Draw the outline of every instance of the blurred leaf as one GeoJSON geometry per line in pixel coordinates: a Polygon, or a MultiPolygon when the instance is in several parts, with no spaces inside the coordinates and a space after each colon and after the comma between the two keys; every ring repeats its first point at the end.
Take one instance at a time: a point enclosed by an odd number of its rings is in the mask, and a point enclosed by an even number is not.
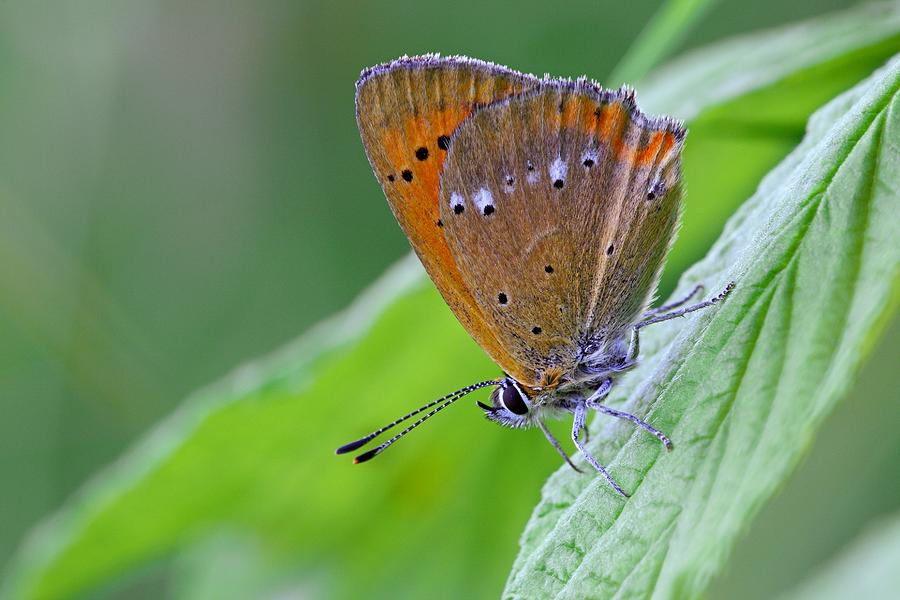
{"type": "MultiPolygon", "coordinates": [[[[900,49],[900,2],[887,2],[863,5],[801,23],[741,36],[690,52],[670,62],[644,80],[641,89],[641,105],[651,112],[664,112],[683,119],[694,120],[710,108],[715,108],[719,117],[733,121],[731,101],[777,84],[796,86],[822,78],[822,74],[843,75],[844,81],[855,82],[853,73],[868,66],[881,64],[887,51],[889,56],[900,49]]],[[[756,104],[753,111],[742,111],[741,120],[754,118],[754,123],[782,122],[791,125],[804,115],[797,108],[799,98],[785,107],[777,103],[756,104]]]]}
{"type": "MultiPolygon", "coordinates": [[[[98,588],[140,565],[178,549],[192,548],[210,532],[224,528],[247,544],[248,563],[277,563],[273,578],[291,570],[291,584],[332,597],[356,597],[364,589],[368,598],[492,596],[501,585],[515,547],[509,532],[521,527],[540,483],[558,462],[539,435],[505,431],[487,423],[473,431],[472,416],[461,409],[404,443],[407,447],[358,469],[334,457],[331,449],[419,401],[497,372],[461,329],[411,259],[398,266],[352,307],[273,357],[247,365],[220,384],[197,393],[122,460],[93,481],[30,538],[4,582],[5,597],[59,598],[98,588]]],[[[814,57],[796,68],[804,69],[806,85],[831,90],[829,69],[816,72],[814,57]]],[[[686,161],[705,159],[691,149],[699,147],[708,130],[692,131],[686,161]]],[[[212,566],[234,559],[201,546],[195,551],[213,557],[212,566]]],[[[781,87],[768,80],[742,90],[745,95],[781,87]]],[[[738,197],[741,188],[726,180],[721,197],[738,197]]],[[[730,171],[756,173],[760,167],[737,161],[730,171]]],[[[884,35],[871,26],[872,38],[856,47],[875,46],[884,35]]],[[[652,335],[645,346],[648,359],[655,351],[652,335]]],[[[241,581],[254,581],[255,573],[237,573],[241,581]]],[[[846,83],[862,77],[854,65],[846,83]]],[[[693,180],[688,177],[692,206],[696,206],[693,180]]],[[[741,237],[736,224],[728,234],[730,240],[741,237]]],[[[204,586],[202,574],[194,574],[194,586],[204,586]]]]}
{"type": "MultiPolygon", "coordinates": [[[[534,437],[506,431],[475,417],[476,407],[460,408],[407,442],[404,448],[363,467],[353,467],[347,457],[334,457],[334,448],[424,398],[495,372],[495,368],[459,326],[423,276],[414,256],[396,266],[349,310],[333,318],[275,356],[243,367],[221,384],[199,392],[118,463],[86,486],[57,517],[33,534],[17,568],[3,582],[3,597],[59,598],[100,587],[136,567],[170,552],[177,545],[191,549],[200,535],[225,528],[237,539],[253,539],[252,560],[304,575],[294,588],[313,589],[329,597],[355,598],[363,588],[369,597],[421,597],[439,580],[442,598],[490,594],[500,588],[515,548],[515,537],[537,497],[540,484],[556,465],[557,457],[534,437]],[[495,511],[496,503],[517,486],[523,491],[504,510],[495,511]],[[480,539],[478,555],[466,552],[472,539],[480,539]],[[473,581],[469,575],[481,568],[485,573],[473,581]]],[[[231,559],[213,553],[201,562],[211,567],[231,559]]],[[[194,573],[195,589],[204,578],[194,573]]]]}
{"type": "Polygon", "coordinates": [[[900,194],[900,61],[899,57],[862,84],[813,115],[805,141],[762,183],[757,194],[743,206],[707,257],[687,274],[685,289],[700,281],[718,286],[730,279],[738,284],[728,302],[688,323],[661,327],[648,333],[648,360],[612,396],[643,415],[652,398],[651,423],[671,433],[677,449],[667,455],[652,437],[608,420],[599,420],[592,449],[634,496],[624,502],[599,478],[587,479],[561,469],[549,481],[525,533],[504,597],[699,597],[723,563],[738,535],[794,468],[821,422],[848,388],[860,364],[898,302],[900,249],[897,245],[900,194]]]}
{"type": "Polygon", "coordinates": [[[862,536],[805,582],[796,589],[783,596],[783,600],[838,600],[850,598],[889,598],[894,596],[900,588],[900,539],[900,514],[873,523],[862,536]]]}
{"type": "Polygon", "coordinates": [[[627,51],[608,79],[611,87],[617,87],[622,84],[637,80],[643,77],[662,59],[674,50],[694,26],[709,10],[716,0],[668,0],[656,13],[627,51]]]}
{"type": "Polygon", "coordinates": [[[763,175],[776,165],[801,139],[808,116],[827,101],[856,84],[900,50],[900,2],[862,6],[805,22],[729,40],[689,53],[668,64],[637,85],[639,103],[647,112],[669,114],[687,120],[690,128],[683,159],[687,194],[684,222],[660,285],[664,296],[673,288],[679,275],[705,254],[729,215],[753,193],[763,175]]]}

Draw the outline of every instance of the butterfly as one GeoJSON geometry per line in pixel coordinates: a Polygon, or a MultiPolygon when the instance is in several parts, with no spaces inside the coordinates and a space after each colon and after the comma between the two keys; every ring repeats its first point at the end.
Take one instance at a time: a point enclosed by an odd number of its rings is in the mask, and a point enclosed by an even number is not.
{"type": "Polygon", "coordinates": [[[682,203],[680,156],[687,130],[673,118],[647,116],[638,109],[632,89],[607,90],[585,79],[538,78],[476,59],[428,55],[402,58],[364,70],[356,86],[356,118],[367,156],[394,214],[419,259],[458,320],[503,372],[502,378],[472,384],[433,401],[337,451],[338,455],[359,449],[389,429],[416,416],[422,415],[398,434],[354,459],[358,463],[372,459],[427,419],[475,390],[493,386],[489,404],[478,402],[488,419],[512,428],[537,426],[570,467],[579,470],[545,424],[546,419],[573,414],[572,441],[588,463],[622,496],[628,495],[586,448],[586,416],[592,411],[631,421],[671,449],[669,437],[636,416],[602,404],[617,379],[637,365],[640,329],[723,301],[733,284],[712,299],[687,305],[703,288],[699,286],[679,302],[649,309],[666,256],[678,229],[682,203]]]}

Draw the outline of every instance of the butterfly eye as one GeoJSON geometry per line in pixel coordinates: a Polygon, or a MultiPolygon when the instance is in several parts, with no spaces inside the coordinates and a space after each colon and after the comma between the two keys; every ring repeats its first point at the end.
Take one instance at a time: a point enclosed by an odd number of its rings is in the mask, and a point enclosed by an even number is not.
{"type": "Polygon", "coordinates": [[[505,408],[515,415],[524,415],[528,413],[528,408],[524,400],[514,385],[509,385],[504,388],[501,397],[501,401],[505,408]]]}

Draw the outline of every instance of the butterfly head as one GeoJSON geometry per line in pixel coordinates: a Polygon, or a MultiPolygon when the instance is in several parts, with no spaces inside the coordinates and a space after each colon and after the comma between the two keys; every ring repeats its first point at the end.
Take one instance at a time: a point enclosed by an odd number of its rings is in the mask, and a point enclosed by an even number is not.
{"type": "Polygon", "coordinates": [[[530,425],[536,407],[532,400],[526,392],[524,387],[510,377],[505,377],[491,395],[491,406],[478,401],[479,407],[483,409],[488,419],[505,426],[513,428],[522,428],[530,425]]]}

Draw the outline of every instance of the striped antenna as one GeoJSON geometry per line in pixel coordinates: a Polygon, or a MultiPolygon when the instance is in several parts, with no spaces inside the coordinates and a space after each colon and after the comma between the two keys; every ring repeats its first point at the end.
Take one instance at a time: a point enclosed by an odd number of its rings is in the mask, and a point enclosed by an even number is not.
{"type": "Polygon", "coordinates": [[[336,450],[336,454],[348,453],[365,445],[384,432],[420,413],[439,405],[395,436],[377,447],[355,458],[353,463],[360,463],[369,460],[381,452],[400,438],[429,418],[462,397],[474,391],[484,387],[501,384],[501,380],[489,380],[470,385],[437,399],[378,429],[360,439],[342,446],[336,450]]]}

